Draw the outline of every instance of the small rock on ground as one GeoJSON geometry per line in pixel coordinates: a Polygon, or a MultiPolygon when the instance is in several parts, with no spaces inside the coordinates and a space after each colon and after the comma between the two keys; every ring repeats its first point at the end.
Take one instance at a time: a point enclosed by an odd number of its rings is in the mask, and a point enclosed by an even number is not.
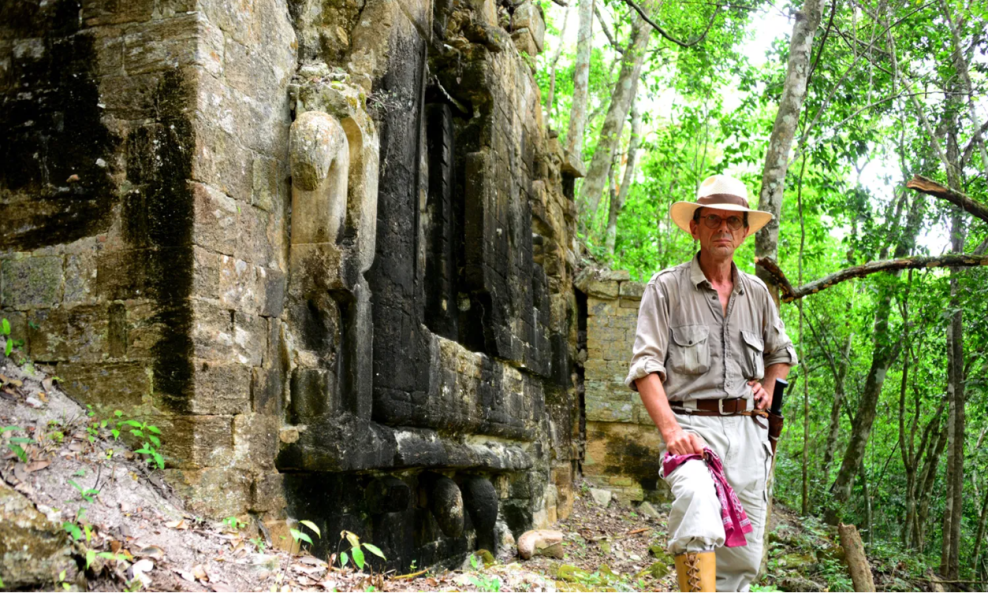
{"type": "Polygon", "coordinates": [[[659,513],[649,502],[646,501],[641,503],[637,509],[638,513],[650,519],[657,520],[661,519],[661,515],[659,513]]]}
{"type": "Polygon", "coordinates": [[[591,496],[597,504],[603,507],[607,507],[611,501],[613,494],[610,490],[591,488],[590,491],[591,496]]]}

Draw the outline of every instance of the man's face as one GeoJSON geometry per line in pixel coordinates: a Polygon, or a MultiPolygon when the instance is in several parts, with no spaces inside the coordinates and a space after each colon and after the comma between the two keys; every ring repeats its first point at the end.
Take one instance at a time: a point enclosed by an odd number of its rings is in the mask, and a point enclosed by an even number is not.
{"type": "Polygon", "coordinates": [[[740,212],[709,208],[701,208],[699,221],[690,221],[691,235],[700,242],[701,250],[705,251],[718,259],[729,259],[733,257],[733,253],[747,235],[748,227],[742,225],[736,230],[731,228],[730,219],[735,218],[739,221],[743,221],[744,214],[740,212]],[[719,222],[714,228],[709,227],[710,222],[719,222]]]}

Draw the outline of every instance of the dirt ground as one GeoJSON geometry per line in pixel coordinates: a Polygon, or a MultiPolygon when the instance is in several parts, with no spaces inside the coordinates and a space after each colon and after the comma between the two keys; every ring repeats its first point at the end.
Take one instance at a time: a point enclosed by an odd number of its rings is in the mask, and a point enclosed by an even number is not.
{"type": "Polygon", "coordinates": [[[57,379],[27,362],[21,367],[5,356],[0,361],[0,448],[0,478],[30,499],[55,524],[72,533],[77,559],[90,564],[78,581],[65,583],[69,587],[108,591],[132,589],[190,591],[385,590],[503,590],[540,591],[597,589],[632,590],[669,590],[668,568],[650,554],[649,547],[663,544],[662,521],[647,520],[613,501],[608,509],[593,504],[584,486],[570,517],[555,527],[564,532],[564,559],[537,558],[523,563],[510,548],[492,563],[476,556],[459,571],[422,571],[408,575],[375,575],[332,568],[322,559],[275,550],[253,526],[203,520],[186,511],[153,464],[151,455],[134,452],[154,433],[146,427],[136,443],[123,416],[103,418],[78,405],[58,388],[57,379]]]}
{"type": "MultiPolygon", "coordinates": [[[[57,525],[70,532],[81,570],[80,578],[64,583],[44,583],[39,589],[68,588],[77,590],[228,591],[599,591],[674,591],[676,582],[671,558],[663,551],[666,543],[665,514],[649,518],[614,500],[605,508],[594,502],[586,484],[579,484],[572,514],[552,527],[563,533],[563,559],[538,556],[523,562],[513,549],[502,550],[499,558],[473,556],[458,570],[421,570],[408,575],[367,573],[331,567],[324,558],[275,550],[254,525],[205,521],[186,511],[149,459],[153,456],[136,450],[154,432],[146,427],[132,449],[124,441],[134,441],[124,417],[100,418],[65,396],[44,369],[18,365],[0,356],[0,479],[26,496],[57,525]]],[[[769,529],[770,560],[759,590],[822,590],[844,588],[846,581],[838,549],[828,528],[813,524],[778,506],[769,529]]],[[[875,579],[892,590],[907,585],[890,570],[875,579]]]]}

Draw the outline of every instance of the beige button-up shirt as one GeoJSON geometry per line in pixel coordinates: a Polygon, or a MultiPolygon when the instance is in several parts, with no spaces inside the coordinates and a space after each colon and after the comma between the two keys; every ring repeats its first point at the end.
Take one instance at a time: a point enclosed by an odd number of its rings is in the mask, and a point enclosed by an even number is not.
{"type": "Polygon", "coordinates": [[[797,365],[796,352],[765,284],[755,276],[741,272],[732,263],[734,286],[725,315],[717,293],[701,270],[697,255],[691,261],[659,272],[648,283],[641,301],[632,360],[626,384],[637,391],[635,381],[652,373],[658,373],[670,402],[741,397],[751,399],[753,394],[746,381],[763,379],[766,366],[778,363],[797,365]]]}

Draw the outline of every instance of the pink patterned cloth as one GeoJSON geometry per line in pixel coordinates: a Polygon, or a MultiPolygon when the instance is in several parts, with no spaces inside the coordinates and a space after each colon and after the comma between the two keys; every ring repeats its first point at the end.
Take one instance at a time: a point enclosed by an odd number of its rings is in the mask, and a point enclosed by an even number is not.
{"type": "Polygon", "coordinates": [[[704,449],[704,454],[674,455],[668,452],[664,456],[662,464],[664,476],[668,476],[678,467],[688,461],[696,459],[705,461],[714,483],[718,498],[721,504],[721,514],[725,532],[725,547],[738,547],[748,545],[744,534],[750,533],[753,528],[738,497],[726,479],[722,462],[715,452],[708,447],[704,449]]]}

